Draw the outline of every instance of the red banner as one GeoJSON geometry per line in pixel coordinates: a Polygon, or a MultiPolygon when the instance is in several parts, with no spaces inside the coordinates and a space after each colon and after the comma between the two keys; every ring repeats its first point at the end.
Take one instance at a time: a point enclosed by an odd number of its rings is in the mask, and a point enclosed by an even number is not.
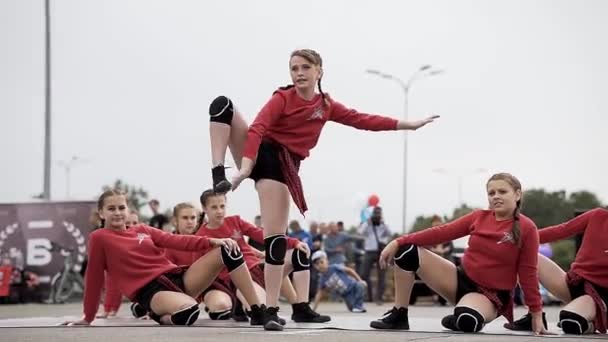
{"type": "Polygon", "coordinates": [[[12,267],[7,265],[3,265],[5,266],[0,266],[0,297],[5,297],[9,295],[10,288],[10,284],[12,271],[12,267]]]}
{"type": "Polygon", "coordinates": [[[95,208],[95,201],[85,202],[55,202],[8,204],[0,204],[0,265],[8,264],[17,269],[33,272],[39,276],[40,282],[38,289],[44,297],[48,295],[52,278],[57,276],[64,267],[65,257],[57,250],[52,249],[53,243],[73,250],[75,260],[74,271],[79,272],[87,254],[87,242],[88,234],[93,228],[89,222],[91,214],[95,208]]]}

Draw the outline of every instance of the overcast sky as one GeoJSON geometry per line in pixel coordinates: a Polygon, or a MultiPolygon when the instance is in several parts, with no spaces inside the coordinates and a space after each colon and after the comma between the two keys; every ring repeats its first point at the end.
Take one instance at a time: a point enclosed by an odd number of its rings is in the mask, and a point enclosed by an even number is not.
{"type": "MultiPolygon", "coordinates": [[[[53,0],[52,5],[52,114],[52,197],[60,201],[66,198],[66,173],[59,163],[76,156],[86,162],[74,164],[70,175],[72,199],[96,199],[102,186],[119,178],[144,187],[167,208],[181,201],[197,202],[199,194],[211,184],[207,109],[211,99],[220,94],[231,96],[249,123],[278,86],[289,83],[288,58],[292,49],[313,48],[324,57],[324,90],[340,101],[363,112],[386,114],[399,119],[403,114],[403,94],[397,83],[364,73],[370,67],[406,79],[424,63],[446,70],[443,74],[416,81],[410,91],[410,119],[439,113],[441,120],[409,135],[407,218],[410,225],[418,214],[449,213],[459,202],[458,179],[462,179],[462,200],[474,206],[485,206],[485,180],[494,172],[506,171],[518,176],[525,188],[542,187],[548,190],[590,190],[608,202],[608,95],[608,1],[299,1],[53,0]],[[433,172],[440,167],[448,173],[433,172]]],[[[0,0],[0,202],[25,201],[43,190],[44,97],[44,0],[0,0]]],[[[342,220],[355,224],[367,195],[377,193],[390,226],[401,231],[403,164],[403,132],[370,133],[329,122],[310,158],[303,162],[301,172],[310,211],[303,219],[292,205],[291,217],[302,220],[342,220]]],[[[229,198],[229,211],[251,220],[259,209],[253,182],[249,180],[229,198]]]]}

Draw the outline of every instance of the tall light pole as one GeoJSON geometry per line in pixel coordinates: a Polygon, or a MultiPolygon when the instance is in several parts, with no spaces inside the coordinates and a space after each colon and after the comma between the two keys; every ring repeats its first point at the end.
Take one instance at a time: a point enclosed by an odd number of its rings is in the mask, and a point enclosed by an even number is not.
{"type": "MultiPolygon", "coordinates": [[[[444,70],[436,69],[429,65],[424,65],[410,76],[407,82],[405,82],[401,79],[393,75],[382,72],[378,70],[370,69],[366,70],[367,73],[375,75],[385,79],[397,82],[400,86],[404,94],[403,120],[408,120],[408,101],[409,91],[414,81],[442,73],[444,70]]],[[[408,153],[407,132],[404,135],[403,173],[402,214],[402,232],[406,233],[407,207],[407,157],[408,153]]]]}
{"type": "Polygon", "coordinates": [[[45,129],[44,152],[44,174],[42,199],[49,201],[51,198],[51,38],[50,5],[50,0],[45,0],[45,129]]]}
{"type": "Polygon", "coordinates": [[[72,156],[71,160],[65,161],[59,161],[58,164],[62,167],[64,168],[66,177],[66,199],[70,199],[71,177],[71,169],[77,164],[81,163],[85,163],[88,161],[77,156],[72,156]]]}
{"type": "Polygon", "coordinates": [[[463,191],[463,180],[465,176],[475,174],[486,173],[488,169],[480,168],[462,171],[461,172],[455,171],[451,171],[447,169],[443,168],[437,168],[432,171],[440,174],[448,175],[452,174],[456,176],[457,180],[458,188],[458,205],[461,206],[464,204],[463,191]]]}

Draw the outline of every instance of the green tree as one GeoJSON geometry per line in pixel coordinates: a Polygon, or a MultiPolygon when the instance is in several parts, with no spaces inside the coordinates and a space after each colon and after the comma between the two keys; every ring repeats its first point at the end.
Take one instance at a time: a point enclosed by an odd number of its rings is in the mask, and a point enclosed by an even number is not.
{"type": "Polygon", "coordinates": [[[455,208],[452,214],[452,216],[446,221],[452,221],[468,214],[475,210],[475,209],[465,204],[461,204],[461,206],[457,208],[455,208]]]}
{"type": "Polygon", "coordinates": [[[568,203],[565,191],[548,192],[543,189],[532,189],[525,192],[522,202],[522,213],[530,218],[536,223],[538,227],[544,227],[562,222],[573,216],[573,212],[572,207],[568,203]]]}
{"type": "Polygon", "coordinates": [[[417,216],[411,230],[411,232],[415,232],[426,229],[427,228],[431,226],[431,224],[432,216],[428,216],[420,215],[421,216],[417,216]]]}
{"type": "MultiPolygon", "coordinates": [[[[416,232],[431,227],[432,220],[435,215],[426,216],[422,215],[417,217],[412,227],[411,232],[416,232]]],[[[463,203],[460,207],[454,209],[451,218],[445,215],[441,218],[445,222],[449,222],[461,217],[473,211],[475,209],[463,203]]]]}
{"type": "Polygon", "coordinates": [[[568,196],[564,190],[552,192],[548,192],[543,189],[532,189],[525,192],[522,204],[522,213],[530,218],[536,223],[538,227],[544,227],[564,222],[570,219],[574,216],[574,211],[580,209],[584,210],[602,206],[601,202],[596,195],[588,191],[583,191],[573,192],[568,196]]]}
{"type": "Polygon", "coordinates": [[[139,212],[141,208],[147,204],[148,200],[148,193],[142,186],[138,187],[125,183],[121,179],[117,179],[113,185],[107,185],[103,186],[103,191],[114,189],[119,190],[126,194],[127,200],[129,207],[135,209],[139,212]]]}
{"type": "Polygon", "coordinates": [[[601,202],[595,194],[588,191],[583,190],[583,191],[574,192],[569,195],[568,200],[572,208],[575,210],[583,209],[584,210],[590,209],[602,206],[601,202]]]}

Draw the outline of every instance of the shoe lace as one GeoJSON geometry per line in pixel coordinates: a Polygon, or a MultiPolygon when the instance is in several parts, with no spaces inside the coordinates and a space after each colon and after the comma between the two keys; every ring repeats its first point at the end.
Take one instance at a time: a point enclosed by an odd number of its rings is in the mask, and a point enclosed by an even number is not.
{"type": "Polygon", "coordinates": [[[278,307],[267,307],[266,310],[267,314],[272,317],[278,319],[278,315],[279,309],[278,307]]]}
{"type": "Polygon", "coordinates": [[[397,308],[393,308],[384,313],[384,314],[382,318],[383,321],[389,322],[393,322],[397,320],[399,316],[399,314],[398,316],[399,311],[397,308]]]}

